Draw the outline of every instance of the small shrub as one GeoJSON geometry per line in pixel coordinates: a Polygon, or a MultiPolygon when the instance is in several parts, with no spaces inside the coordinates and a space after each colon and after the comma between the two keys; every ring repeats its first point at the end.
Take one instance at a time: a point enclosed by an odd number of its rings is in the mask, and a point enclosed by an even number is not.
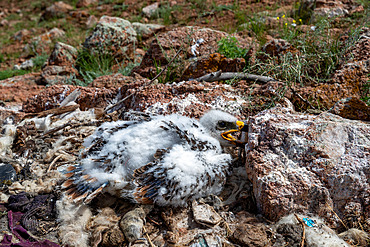
{"type": "Polygon", "coordinates": [[[218,42],[218,52],[226,57],[234,59],[235,58],[245,58],[247,53],[247,49],[239,47],[239,43],[237,39],[234,37],[225,37],[227,38],[223,38],[219,41],[218,42]]]}

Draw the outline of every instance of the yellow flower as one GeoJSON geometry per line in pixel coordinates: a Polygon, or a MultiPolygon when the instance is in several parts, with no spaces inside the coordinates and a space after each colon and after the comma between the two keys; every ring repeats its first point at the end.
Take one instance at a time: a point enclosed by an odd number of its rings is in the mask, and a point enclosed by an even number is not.
{"type": "Polygon", "coordinates": [[[289,25],[287,24],[289,23],[285,23],[285,26],[289,25]]]}
{"type": "Polygon", "coordinates": [[[299,22],[302,23],[302,21],[303,20],[299,19],[299,22]]]}
{"type": "Polygon", "coordinates": [[[277,21],[278,20],[281,18],[277,17],[277,21]]]}
{"type": "Polygon", "coordinates": [[[282,18],[285,18],[285,15],[283,15],[282,18]]]}
{"type": "Polygon", "coordinates": [[[293,18],[293,23],[297,23],[296,22],[293,18]]]}

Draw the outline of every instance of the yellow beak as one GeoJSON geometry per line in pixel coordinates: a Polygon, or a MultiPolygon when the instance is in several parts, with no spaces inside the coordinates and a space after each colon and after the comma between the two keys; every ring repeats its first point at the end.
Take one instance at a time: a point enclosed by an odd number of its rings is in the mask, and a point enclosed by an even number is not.
{"type": "Polygon", "coordinates": [[[238,132],[242,131],[242,130],[245,126],[244,122],[240,121],[236,121],[236,125],[238,126],[238,129],[234,129],[226,131],[221,134],[222,138],[223,138],[228,141],[229,141],[234,144],[237,145],[238,141],[236,138],[231,135],[231,133],[238,132]]]}

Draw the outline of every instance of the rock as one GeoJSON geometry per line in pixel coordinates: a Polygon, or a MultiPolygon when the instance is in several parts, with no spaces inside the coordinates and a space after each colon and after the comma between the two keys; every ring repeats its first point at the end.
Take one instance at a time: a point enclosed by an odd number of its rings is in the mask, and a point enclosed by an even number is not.
{"type": "MultiPolygon", "coordinates": [[[[133,97],[129,97],[122,105],[118,107],[122,110],[127,110],[131,109],[137,111],[145,111],[146,113],[167,115],[165,114],[177,113],[192,117],[198,118],[206,111],[212,108],[224,110],[238,116],[244,109],[243,105],[247,103],[243,98],[244,90],[233,88],[229,85],[224,84],[206,83],[200,83],[193,81],[187,81],[185,82],[171,85],[167,84],[152,84],[143,90],[137,91],[133,97]]],[[[139,80],[132,83],[123,85],[119,91],[120,99],[128,96],[143,84],[144,81],[139,80]]]]}
{"type": "Polygon", "coordinates": [[[293,54],[295,54],[299,53],[298,49],[294,48],[290,43],[282,39],[272,39],[269,41],[262,47],[262,51],[272,57],[285,54],[289,52],[293,54]]]}
{"type": "Polygon", "coordinates": [[[0,188],[2,188],[7,185],[9,185],[14,181],[16,180],[17,176],[16,172],[12,165],[4,163],[0,163],[0,188]]]}
{"type": "Polygon", "coordinates": [[[165,28],[165,26],[157,24],[145,24],[137,22],[133,22],[132,25],[136,32],[138,36],[139,36],[145,39],[146,38],[153,36],[154,34],[164,30],[165,28]]]}
{"type": "Polygon", "coordinates": [[[26,29],[21,29],[23,30],[20,30],[13,35],[13,38],[17,41],[21,41],[28,37],[28,35],[29,37],[31,33],[32,32],[26,29]]]}
{"type": "MultiPolygon", "coordinates": [[[[253,183],[253,190],[259,210],[270,220],[275,220],[292,212],[301,212],[314,214],[324,218],[332,226],[337,227],[341,225],[337,216],[334,215],[332,210],[338,214],[339,218],[346,219],[345,209],[351,203],[358,203],[360,207],[358,211],[363,218],[369,217],[370,207],[369,184],[367,178],[370,172],[369,168],[370,142],[370,125],[357,121],[344,119],[338,116],[328,113],[323,113],[317,116],[296,113],[292,109],[279,106],[265,111],[249,118],[248,144],[246,146],[246,167],[248,176],[253,183]]],[[[346,225],[351,227],[351,222],[345,221],[346,225]]]]}
{"type": "Polygon", "coordinates": [[[212,53],[214,54],[205,55],[190,61],[190,64],[186,66],[185,70],[181,76],[180,81],[198,78],[209,73],[218,71],[227,72],[241,72],[245,68],[246,62],[244,58],[237,58],[233,59],[227,58],[225,56],[218,53],[212,53]]]}
{"type": "Polygon", "coordinates": [[[342,7],[338,7],[340,6],[332,8],[328,8],[322,7],[324,8],[317,8],[315,9],[313,14],[314,18],[321,17],[319,16],[324,17],[331,18],[335,17],[348,15],[348,10],[347,10],[342,7]]]}
{"type": "Polygon", "coordinates": [[[24,100],[37,94],[44,89],[44,86],[37,85],[35,81],[40,77],[40,73],[31,73],[23,75],[13,77],[0,81],[0,90],[1,92],[0,97],[0,101],[8,102],[8,104],[14,105],[21,104],[24,100]]]}
{"type": "Polygon", "coordinates": [[[215,211],[213,207],[207,204],[198,204],[194,202],[193,201],[192,208],[194,219],[198,224],[206,225],[207,226],[219,224],[222,219],[220,215],[215,211]]]}
{"type": "Polygon", "coordinates": [[[55,3],[49,7],[42,13],[41,20],[48,20],[54,18],[58,18],[66,16],[64,15],[66,14],[74,8],[71,5],[67,4],[62,1],[55,2],[55,3]]]}
{"type": "Polygon", "coordinates": [[[48,57],[47,65],[69,66],[75,65],[74,64],[77,58],[77,49],[69,45],[65,44],[61,42],[57,42],[55,45],[53,50],[49,58],[48,57]]]}
{"type": "Polygon", "coordinates": [[[25,61],[20,65],[14,65],[13,70],[28,70],[33,68],[34,66],[33,60],[31,59],[25,61]]]}
{"type": "Polygon", "coordinates": [[[87,38],[83,44],[84,47],[94,52],[106,53],[110,54],[116,58],[122,60],[132,56],[132,53],[134,46],[137,42],[137,35],[130,22],[126,20],[116,17],[103,16],[99,21],[93,31],[91,35],[87,38]]]}
{"type": "Polygon", "coordinates": [[[0,21],[0,26],[8,26],[9,25],[9,21],[5,19],[4,19],[0,21]]]}
{"type": "Polygon", "coordinates": [[[268,236],[269,234],[271,237],[271,231],[253,215],[244,211],[240,211],[236,216],[234,224],[235,224],[235,229],[230,237],[230,239],[232,242],[241,246],[271,246],[271,242],[269,241],[268,236]]]}
{"type": "MultiPolygon", "coordinates": [[[[218,46],[217,42],[222,38],[229,36],[227,33],[206,28],[188,26],[184,27],[176,28],[168,32],[158,35],[157,38],[153,40],[140,65],[132,70],[135,72],[145,77],[153,77],[158,73],[157,71],[167,65],[169,61],[173,58],[179,48],[185,49],[179,55],[177,61],[181,61],[172,63],[172,66],[176,68],[178,78],[180,77],[185,65],[183,60],[194,56],[192,47],[197,41],[202,40],[201,44],[197,47],[196,52],[199,57],[217,52],[218,46]]],[[[248,47],[252,45],[250,40],[243,39],[237,37],[241,46],[248,47]]]]}
{"type": "Polygon", "coordinates": [[[89,109],[97,107],[106,107],[109,101],[113,99],[117,91],[112,89],[84,87],[68,85],[54,85],[47,88],[36,96],[29,98],[24,102],[22,107],[24,112],[30,113],[34,113],[58,107],[59,104],[71,93],[76,89],[78,89],[81,91],[81,95],[77,98],[76,103],[80,105],[81,110],[89,109]]]}
{"type": "Polygon", "coordinates": [[[119,223],[121,229],[124,234],[126,239],[130,244],[134,242],[142,236],[142,233],[146,216],[146,214],[143,209],[140,207],[128,212],[124,215],[119,223]]]}
{"type": "Polygon", "coordinates": [[[25,54],[41,54],[48,50],[49,46],[52,42],[52,41],[65,35],[65,33],[62,29],[54,28],[49,31],[34,38],[23,48],[25,54]]]}
{"type": "Polygon", "coordinates": [[[82,7],[86,7],[90,5],[96,5],[98,2],[98,0],[78,0],[77,5],[76,3],[76,7],[80,8],[82,7]]]}
{"type": "Polygon", "coordinates": [[[337,102],[328,112],[338,115],[344,118],[356,120],[359,120],[370,121],[370,106],[369,106],[363,101],[358,98],[352,97],[344,99],[343,99],[337,102]]]}
{"type": "Polygon", "coordinates": [[[75,69],[74,65],[77,58],[77,50],[73,47],[69,45],[59,42],[58,41],[55,45],[53,50],[47,61],[46,65],[42,68],[41,77],[38,84],[48,85],[63,84],[67,82],[71,76],[75,76],[78,75],[78,71],[75,69]]]}
{"type": "Polygon", "coordinates": [[[86,23],[87,28],[91,28],[93,27],[97,24],[98,20],[97,19],[94,15],[90,15],[87,20],[86,23]]]}
{"type": "Polygon", "coordinates": [[[143,8],[142,11],[142,12],[146,17],[151,18],[155,13],[159,7],[159,2],[155,2],[157,3],[154,3],[143,8]]]}
{"type": "MultiPolygon", "coordinates": [[[[301,215],[297,215],[305,224],[305,246],[322,247],[336,246],[337,247],[350,247],[343,239],[339,238],[337,234],[325,224],[325,222],[320,218],[313,216],[301,215]]],[[[279,234],[283,236],[284,240],[277,245],[276,244],[273,246],[301,246],[300,244],[302,240],[302,225],[299,223],[294,214],[289,214],[291,215],[286,216],[281,219],[273,226],[279,234]]]]}

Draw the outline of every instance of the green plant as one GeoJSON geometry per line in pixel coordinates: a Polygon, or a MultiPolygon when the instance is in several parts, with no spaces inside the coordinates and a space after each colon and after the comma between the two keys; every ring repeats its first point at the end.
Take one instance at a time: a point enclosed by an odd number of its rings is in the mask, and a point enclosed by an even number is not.
{"type": "Polygon", "coordinates": [[[219,41],[218,42],[218,52],[223,55],[229,58],[245,58],[247,54],[247,49],[243,48],[240,47],[238,40],[234,37],[229,36],[225,38],[223,38],[219,41]]]}
{"type": "MultiPolygon", "coordinates": [[[[361,100],[363,100],[369,107],[370,105],[370,80],[368,80],[366,84],[363,85],[361,95],[362,95],[361,100]]],[[[368,77],[370,77],[370,74],[368,74],[368,77]]]]}
{"type": "Polygon", "coordinates": [[[34,66],[34,67],[38,69],[42,67],[48,58],[48,54],[44,53],[43,53],[39,55],[38,55],[33,58],[32,59],[34,66]]]}
{"type": "Polygon", "coordinates": [[[25,70],[13,70],[10,69],[6,70],[0,71],[0,80],[2,80],[12,77],[20,75],[23,75],[28,73],[31,71],[25,70]]]}
{"type": "Polygon", "coordinates": [[[78,54],[76,62],[76,66],[85,83],[89,84],[96,78],[103,75],[107,75],[112,74],[111,68],[116,62],[112,55],[99,53],[94,53],[86,49],[81,49],[78,54]]]}

